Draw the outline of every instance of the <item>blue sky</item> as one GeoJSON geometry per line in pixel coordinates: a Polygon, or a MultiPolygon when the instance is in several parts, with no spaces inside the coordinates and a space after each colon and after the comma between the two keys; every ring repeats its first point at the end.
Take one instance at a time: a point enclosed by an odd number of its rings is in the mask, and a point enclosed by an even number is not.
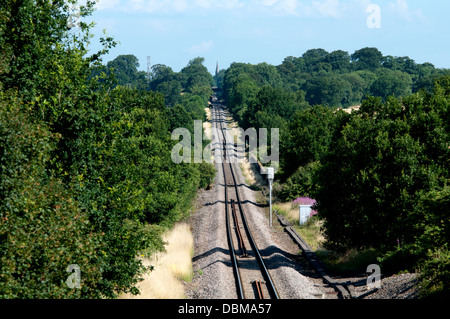
{"type": "Polygon", "coordinates": [[[90,18],[96,22],[93,32],[96,36],[90,45],[93,51],[99,48],[96,40],[104,30],[121,43],[104,58],[105,63],[121,54],[133,54],[140,60],[140,70],[147,70],[147,56],[151,56],[152,64],[165,64],[178,73],[193,58],[200,56],[205,58],[205,66],[213,73],[218,60],[220,69],[226,69],[232,62],[281,64],[286,56],[300,57],[308,49],[322,48],[328,51],[343,50],[351,53],[363,47],[377,47],[384,55],[408,56],[418,63],[430,62],[439,68],[450,68],[450,0],[414,0],[98,0],[97,9],[90,18]],[[376,5],[380,10],[380,28],[369,28],[368,23],[374,11],[367,12],[371,5],[376,5]]]}

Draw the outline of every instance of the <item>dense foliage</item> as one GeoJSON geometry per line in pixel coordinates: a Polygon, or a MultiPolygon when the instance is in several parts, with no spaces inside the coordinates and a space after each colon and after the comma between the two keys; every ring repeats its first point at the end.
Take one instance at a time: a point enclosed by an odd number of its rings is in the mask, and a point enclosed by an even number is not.
{"type": "Polygon", "coordinates": [[[100,58],[117,44],[110,38],[102,38],[103,50],[88,56],[89,28],[82,20],[92,12],[95,2],[88,0],[81,6],[74,0],[3,0],[0,6],[0,298],[113,298],[123,292],[139,293],[135,287],[145,269],[137,255],[149,255],[164,248],[161,232],[185,215],[198,188],[208,186],[215,175],[211,164],[174,164],[170,152],[175,143],[170,137],[174,128],[183,127],[193,132],[193,119],[204,119],[212,85],[223,86],[223,97],[242,128],[280,128],[280,169],[276,176],[283,184],[276,196],[286,200],[309,195],[317,200],[318,217],[323,218],[327,247],[336,250],[371,247],[379,250],[383,273],[419,269],[424,295],[448,294],[450,279],[449,165],[450,79],[448,70],[437,69],[430,63],[418,64],[408,57],[384,56],[377,48],[364,48],[351,54],[344,51],[309,50],[300,57],[287,57],[281,65],[235,63],[213,79],[203,64],[203,58],[194,58],[179,73],[164,65],[154,65],[150,75],[138,70],[139,64],[135,55],[122,55],[104,65],[100,58]],[[81,270],[81,288],[71,288],[66,283],[69,265],[78,265],[81,270]],[[361,108],[351,114],[337,109],[361,104],[361,108]]]}
{"type": "MultiPolygon", "coordinates": [[[[425,89],[431,92],[434,79],[449,73],[448,70],[437,69],[430,63],[419,64],[408,57],[400,57],[384,56],[377,48],[363,48],[351,54],[341,50],[330,52],[320,49],[313,49],[309,50],[299,57],[287,57],[278,67],[262,63],[255,65],[240,63],[233,63],[225,72],[223,83],[224,95],[225,100],[240,121],[244,119],[246,111],[250,114],[250,106],[260,90],[265,86],[269,86],[274,89],[281,89],[286,92],[294,95],[288,100],[289,108],[294,109],[293,103],[304,105],[306,101],[310,105],[324,105],[334,107],[347,107],[353,105],[359,105],[366,95],[379,96],[384,100],[389,96],[401,97],[425,89]]],[[[284,116],[290,116],[291,112],[284,112],[284,116]]]]}
{"type": "Polygon", "coordinates": [[[414,270],[419,267],[425,267],[424,276],[442,276],[439,281],[442,289],[448,291],[448,264],[438,265],[442,270],[447,269],[438,275],[431,270],[431,263],[445,262],[445,257],[438,262],[436,256],[448,255],[449,221],[448,217],[449,145],[449,120],[450,112],[449,77],[437,83],[433,95],[423,92],[406,97],[402,99],[390,98],[384,103],[380,99],[370,98],[364,101],[360,111],[353,113],[335,133],[328,152],[321,160],[322,164],[317,173],[317,189],[313,194],[319,203],[318,209],[325,220],[325,232],[328,246],[337,249],[373,247],[386,254],[381,260],[385,273],[402,269],[414,270]]]}
{"type": "Polygon", "coordinates": [[[279,66],[234,63],[224,73],[223,96],[240,125],[246,128],[251,127],[280,128],[280,169],[276,177],[281,185],[275,188],[277,198],[291,200],[301,196],[311,196],[317,200],[318,217],[324,220],[324,232],[327,248],[336,251],[370,248],[380,252],[380,261],[384,275],[401,270],[420,270],[424,295],[448,294],[450,272],[448,238],[450,238],[449,203],[450,81],[449,70],[435,69],[430,63],[418,64],[409,58],[385,56],[375,48],[364,48],[351,55],[343,51],[327,52],[322,49],[309,50],[299,58],[289,57],[279,66]],[[348,112],[341,109],[351,105],[362,105],[358,111],[348,112]]]}
{"type": "Polygon", "coordinates": [[[111,38],[102,38],[103,50],[91,56],[86,55],[90,28],[81,20],[92,12],[95,1],[87,1],[83,7],[73,0],[57,1],[7,0],[0,7],[0,298],[113,298],[123,292],[139,293],[135,286],[146,269],[138,257],[164,249],[161,232],[184,216],[189,208],[198,188],[209,185],[215,173],[210,164],[178,165],[172,162],[170,154],[174,143],[170,134],[175,127],[191,128],[194,119],[203,119],[212,79],[200,58],[193,60],[181,73],[177,91],[171,92],[165,102],[162,87],[169,87],[171,83],[164,78],[152,92],[156,76],[151,82],[138,69],[137,59],[131,55],[118,57],[106,65],[101,65],[101,56],[116,44],[111,38]],[[81,271],[81,287],[70,288],[65,282],[71,274],[66,271],[69,265],[78,265],[81,271]]]}

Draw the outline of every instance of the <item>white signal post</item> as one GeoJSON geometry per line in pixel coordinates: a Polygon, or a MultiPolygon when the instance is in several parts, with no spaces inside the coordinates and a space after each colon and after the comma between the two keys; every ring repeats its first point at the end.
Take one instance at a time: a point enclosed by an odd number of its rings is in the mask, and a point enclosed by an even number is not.
{"type": "Polygon", "coordinates": [[[274,179],[274,168],[270,167],[269,166],[266,170],[268,181],[269,179],[269,208],[270,206],[269,221],[270,227],[272,227],[272,183],[274,179]]]}

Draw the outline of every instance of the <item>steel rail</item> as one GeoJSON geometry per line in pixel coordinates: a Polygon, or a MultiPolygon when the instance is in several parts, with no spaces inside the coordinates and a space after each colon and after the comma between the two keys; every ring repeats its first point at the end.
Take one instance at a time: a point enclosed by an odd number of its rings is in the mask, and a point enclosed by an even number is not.
{"type": "Polygon", "coordinates": [[[244,241],[243,236],[240,229],[235,205],[235,202],[232,198],[231,202],[232,212],[233,218],[235,225],[239,243],[240,249],[241,247],[241,253],[242,251],[241,257],[246,257],[248,256],[246,247],[244,241]]]}
{"type": "MultiPolygon", "coordinates": [[[[235,275],[238,297],[238,299],[245,299],[245,296],[238,264],[237,263],[237,258],[233,246],[231,232],[231,228],[229,222],[229,211],[227,203],[228,201],[228,194],[226,176],[225,169],[225,165],[222,165],[223,174],[224,178],[225,198],[225,207],[226,221],[227,237],[233,270],[235,275]]],[[[224,149],[223,147],[224,157],[226,156],[226,143],[224,143],[224,149]]],[[[216,109],[214,113],[217,113],[216,109]]],[[[217,121],[217,114],[216,119],[217,121]]]]}
{"type": "Polygon", "coordinates": [[[261,299],[265,299],[264,293],[262,287],[262,282],[260,280],[256,280],[258,281],[255,281],[256,289],[257,287],[258,298],[261,299]]]}
{"type": "Polygon", "coordinates": [[[279,299],[278,293],[268,270],[257,246],[254,240],[247,222],[244,212],[241,205],[241,201],[239,197],[239,193],[237,187],[236,179],[231,163],[227,163],[229,164],[233,179],[236,190],[237,201],[241,214],[245,230],[247,234],[250,243],[257,257],[256,258],[262,269],[263,276],[265,277],[266,283],[270,293],[273,295],[274,299],[279,299]]]}
{"type": "MultiPolygon", "coordinates": [[[[261,271],[265,280],[270,295],[275,299],[279,299],[279,295],[268,270],[250,231],[241,203],[241,202],[234,172],[231,162],[226,162],[226,138],[222,121],[220,118],[219,124],[223,139],[224,162],[222,164],[225,186],[225,195],[227,226],[228,241],[232,258],[232,262],[235,270],[234,271],[237,277],[239,298],[244,299],[245,297],[242,285],[237,261],[231,237],[231,228],[229,224],[228,195],[227,187],[228,185],[226,180],[225,165],[228,164],[233,180],[233,185],[236,191],[237,202],[240,212],[241,217],[247,237],[253,250],[255,253],[255,257],[260,266],[261,271]]],[[[259,298],[264,297],[262,290],[262,284],[261,280],[256,282],[259,298]]],[[[217,111],[215,106],[214,111],[216,115],[216,121],[217,119],[217,111]]],[[[234,207],[234,202],[231,203],[234,207]]],[[[236,226],[238,228],[237,223],[236,226]]]]}

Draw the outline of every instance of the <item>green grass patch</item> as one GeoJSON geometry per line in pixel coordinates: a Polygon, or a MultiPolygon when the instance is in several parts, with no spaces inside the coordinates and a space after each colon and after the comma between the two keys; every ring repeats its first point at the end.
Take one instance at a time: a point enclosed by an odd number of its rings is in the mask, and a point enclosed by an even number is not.
{"type": "Polygon", "coordinates": [[[325,239],[322,232],[323,222],[316,216],[310,219],[303,225],[299,225],[299,210],[297,205],[288,202],[286,203],[278,203],[274,204],[274,209],[292,223],[294,229],[308,244],[322,262],[331,275],[340,276],[350,275],[365,272],[368,265],[378,263],[377,258],[381,254],[373,248],[361,250],[352,249],[344,253],[339,254],[331,251],[324,248],[325,239]]]}
{"type": "Polygon", "coordinates": [[[323,249],[322,246],[325,240],[322,234],[321,229],[323,222],[318,219],[314,217],[310,219],[303,225],[296,224],[293,227],[298,234],[306,241],[313,251],[318,251],[319,249],[323,249]]]}
{"type": "Polygon", "coordinates": [[[365,273],[369,265],[373,264],[377,264],[377,257],[379,257],[379,253],[376,249],[371,248],[367,249],[361,250],[352,249],[344,253],[340,254],[334,253],[328,250],[324,249],[318,249],[315,254],[320,258],[330,274],[338,276],[346,276],[361,273],[365,273]]]}

